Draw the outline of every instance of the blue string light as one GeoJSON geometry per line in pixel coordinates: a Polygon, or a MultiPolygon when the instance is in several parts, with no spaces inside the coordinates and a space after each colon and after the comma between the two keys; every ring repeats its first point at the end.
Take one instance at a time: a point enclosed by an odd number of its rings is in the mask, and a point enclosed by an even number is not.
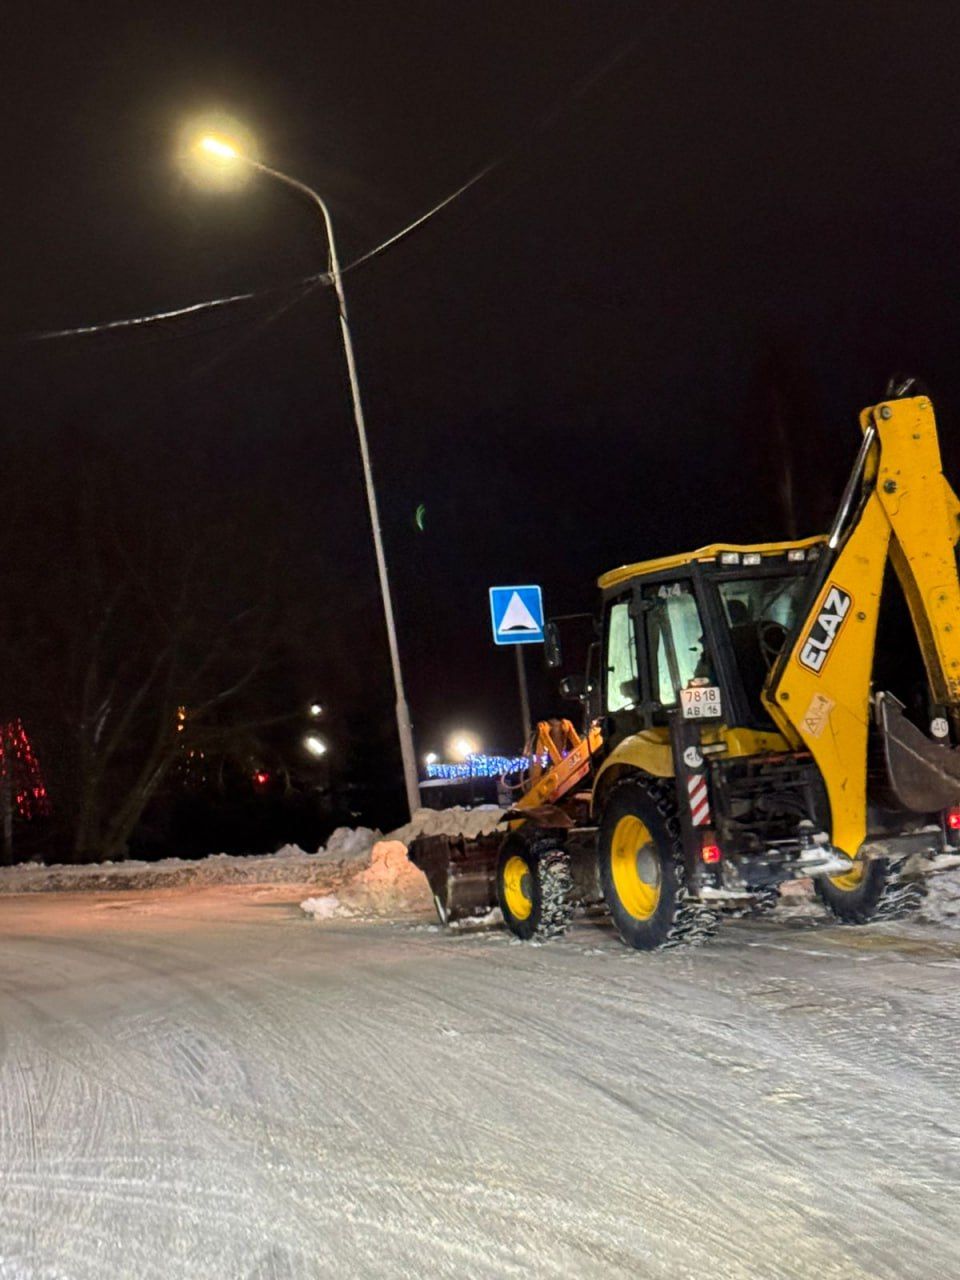
{"type": "Polygon", "coordinates": [[[477,753],[469,756],[462,763],[450,763],[438,762],[426,765],[426,774],[429,779],[456,780],[472,778],[489,778],[524,772],[536,761],[545,767],[548,761],[546,756],[537,761],[536,757],[519,756],[507,757],[477,753]]]}

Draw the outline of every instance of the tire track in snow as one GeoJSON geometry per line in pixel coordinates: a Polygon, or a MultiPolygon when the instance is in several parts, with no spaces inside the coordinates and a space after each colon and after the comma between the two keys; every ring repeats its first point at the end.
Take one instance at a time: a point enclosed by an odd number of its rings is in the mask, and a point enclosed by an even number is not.
{"type": "MultiPolygon", "coordinates": [[[[616,950],[598,929],[543,950],[514,947],[501,938],[455,939],[382,926],[327,928],[287,918],[182,929],[147,916],[123,933],[68,931],[0,947],[0,965],[12,976],[0,1003],[9,1048],[0,1061],[0,1096],[8,1092],[10,1040],[53,1101],[33,1114],[40,1139],[36,1176],[21,1161],[3,1192],[14,1199],[0,1226],[0,1259],[23,1233],[25,1198],[37,1192],[40,1238],[30,1262],[82,1280],[105,1275],[168,1276],[570,1276],[716,1277],[720,1280],[859,1280],[948,1275],[954,1237],[949,1218],[924,1210],[917,1182],[857,1180],[884,1161],[908,1161],[929,1192],[941,1177],[932,1131],[934,1097],[951,1078],[943,1045],[957,1014],[950,1003],[920,1010],[900,1055],[884,1042],[875,1058],[877,1098],[900,1103],[904,1124],[918,1126],[914,1154],[878,1127],[874,1106],[844,1100],[830,1074],[859,1081],[878,1025],[902,1011],[881,964],[811,935],[737,930],[715,948],[676,957],[636,957],[616,950]],[[746,943],[777,936],[787,949],[760,953],[746,943]],[[859,1150],[847,1131],[856,1119],[870,1125],[859,1150]]],[[[929,1000],[952,989],[951,973],[929,979],[929,1000]]],[[[12,1149],[11,1130],[0,1127],[0,1163],[12,1149]]]]}

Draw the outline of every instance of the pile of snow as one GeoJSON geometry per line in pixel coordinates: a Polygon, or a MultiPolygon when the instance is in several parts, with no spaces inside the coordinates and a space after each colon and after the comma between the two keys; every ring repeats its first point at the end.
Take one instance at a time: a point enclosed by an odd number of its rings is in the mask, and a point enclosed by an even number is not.
{"type": "Polygon", "coordinates": [[[483,805],[472,808],[457,806],[444,810],[420,809],[415,812],[410,822],[390,833],[387,838],[392,841],[399,841],[408,846],[419,836],[441,835],[474,838],[496,832],[504,811],[495,805],[483,805]]]}
{"type": "MultiPolygon", "coordinates": [[[[303,911],[317,920],[338,918],[405,915],[433,911],[433,904],[426,878],[407,858],[407,848],[419,836],[440,835],[474,837],[491,833],[496,830],[504,812],[495,805],[487,805],[471,809],[460,806],[445,810],[418,809],[408,823],[368,846],[369,864],[346,880],[334,895],[308,898],[300,904],[303,911]]],[[[341,832],[336,832],[326,847],[329,853],[341,832]]],[[[352,847],[338,844],[337,849],[352,847]]]]}
{"type": "MultiPolygon", "coordinates": [[[[407,848],[417,837],[436,835],[475,837],[495,832],[504,812],[493,804],[470,809],[460,806],[445,810],[418,809],[408,823],[371,845],[369,864],[345,881],[334,896],[309,898],[300,904],[303,911],[317,920],[363,916],[396,916],[433,911],[433,904],[426,878],[407,858],[407,848]]],[[[326,846],[329,853],[338,832],[326,846]]]]}
{"type": "Polygon", "coordinates": [[[342,905],[335,893],[318,897],[311,897],[300,903],[301,909],[316,920],[324,920],[333,918],[343,913],[342,905]]]}
{"type": "Polygon", "coordinates": [[[367,860],[377,841],[381,839],[381,833],[372,829],[363,827],[358,828],[340,827],[335,830],[329,838],[325,847],[317,852],[323,853],[329,858],[336,858],[342,860],[367,860]]]}
{"type": "Polygon", "coordinates": [[[432,899],[425,876],[407,859],[407,847],[401,840],[383,840],[373,846],[369,865],[344,885],[339,897],[346,907],[357,912],[381,914],[393,914],[432,909],[432,899]]]}
{"type": "Polygon", "coordinates": [[[316,920],[325,920],[334,918],[384,916],[393,917],[432,911],[432,900],[425,876],[408,860],[406,845],[401,841],[387,839],[374,844],[368,865],[343,882],[335,895],[309,898],[300,904],[302,910],[316,920]]]}

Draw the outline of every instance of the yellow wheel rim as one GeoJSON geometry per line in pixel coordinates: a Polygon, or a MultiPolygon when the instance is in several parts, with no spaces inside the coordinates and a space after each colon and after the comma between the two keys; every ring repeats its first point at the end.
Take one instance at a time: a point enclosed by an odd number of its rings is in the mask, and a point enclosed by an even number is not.
{"type": "Polygon", "coordinates": [[[502,878],[504,902],[510,913],[516,920],[526,920],[532,912],[533,906],[532,893],[532,878],[530,866],[521,856],[513,855],[507,861],[503,870],[502,878]]]}
{"type": "Polygon", "coordinates": [[[645,823],[637,816],[627,815],[619,820],[613,832],[611,852],[611,869],[613,884],[621,905],[634,919],[647,920],[653,916],[659,904],[661,893],[660,860],[652,837],[645,823]]]}
{"type": "Polygon", "coordinates": [[[840,890],[847,892],[854,891],[860,887],[864,877],[866,864],[862,859],[851,863],[851,870],[837,875],[828,877],[830,883],[840,890]]]}

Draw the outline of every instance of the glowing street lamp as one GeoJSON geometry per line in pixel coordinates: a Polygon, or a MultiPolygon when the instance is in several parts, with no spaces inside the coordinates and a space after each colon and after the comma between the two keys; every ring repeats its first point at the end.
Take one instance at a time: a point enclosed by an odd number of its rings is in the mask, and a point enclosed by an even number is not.
{"type": "Polygon", "coordinates": [[[212,135],[207,135],[201,139],[197,145],[201,149],[222,159],[240,159],[240,154],[234,146],[212,135]]]}
{"type": "Polygon", "coordinates": [[[457,762],[462,762],[481,751],[481,745],[479,738],[474,734],[468,731],[458,731],[449,738],[447,745],[448,753],[451,759],[457,762]]]}
{"type": "Polygon", "coordinates": [[[328,269],[337,299],[343,348],[351,393],[353,411],[362,465],[396,697],[395,709],[403,768],[406,798],[411,817],[420,804],[418,770],[409,711],[403,684],[393,607],[355,360],[340,266],[337,254],[331,217],[326,203],[318,193],[302,182],[253,158],[248,148],[239,148],[216,133],[205,130],[193,145],[193,157],[203,156],[220,171],[221,178],[238,169],[250,169],[279,181],[311,200],[322,215],[328,248],[328,269]]]}
{"type": "Polygon", "coordinates": [[[318,759],[322,757],[326,754],[328,749],[326,744],[318,735],[307,735],[304,740],[304,745],[308,752],[314,757],[318,759]]]}
{"type": "Polygon", "coordinates": [[[438,755],[434,752],[430,752],[425,755],[424,760],[425,765],[429,767],[437,763],[438,761],[438,755]]]}

